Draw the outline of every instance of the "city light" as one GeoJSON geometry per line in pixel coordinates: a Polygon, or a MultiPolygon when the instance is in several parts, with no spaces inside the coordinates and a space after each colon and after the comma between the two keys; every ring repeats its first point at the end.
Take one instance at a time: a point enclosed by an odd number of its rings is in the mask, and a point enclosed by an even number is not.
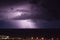
{"type": "Polygon", "coordinates": [[[52,40],[54,40],[53,36],[51,39],[52,40]]]}
{"type": "Polygon", "coordinates": [[[38,37],[36,37],[36,40],[38,40],[38,37]]]}
{"type": "Polygon", "coordinates": [[[0,34],[0,39],[9,39],[9,36],[1,35],[0,34]]]}
{"type": "Polygon", "coordinates": [[[35,39],[32,37],[31,37],[31,40],[35,39]]]}
{"type": "MultiPolygon", "coordinates": [[[[7,39],[10,40],[54,40],[54,38],[49,38],[39,37],[41,38],[35,37],[24,37],[26,38],[18,37],[14,37],[4,36],[0,36],[0,40],[4,40],[2,39],[7,40],[7,39]]],[[[56,37],[56,40],[58,40],[60,39],[56,37]]]]}
{"type": "Polygon", "coordinates": [[[44,37],[42,37],[41,40],[44,40],[44,37]]]}

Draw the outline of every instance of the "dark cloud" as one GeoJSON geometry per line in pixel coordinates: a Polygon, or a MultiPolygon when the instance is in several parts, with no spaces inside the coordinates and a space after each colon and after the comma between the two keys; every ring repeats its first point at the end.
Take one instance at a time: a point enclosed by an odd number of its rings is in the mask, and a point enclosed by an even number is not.
{"type": "MultiPolygon", "coordinates": [[[[0,0],[0,28],[10,28],[11,27],[11,28],[13,27],[14,28],[15,25],[13,25],[13,24],[5,20],[8,20],[8,16],[7,15],[8,15],[8,13],[20,12],[20,11],[24,13],[25,11],[26,13],[30,13],[31,12],[31,15],[28,15],[28,14],[22,14],[21,16],[16,16],[16,17],[12,18],[12,20],[26,20],[26,19],[32,19],[33,22],[36,23],[37,26],[37,28],[60,28],[59,26],[60,26],[60,11],[59,11],[59,7],[58,7],[58,0],[15,0],[15,1],[14,0],[4,0],[4,1],[3,0],[0,0]],[[29,10],[19,10],[19,8],[18,8],[21,5],[29,4],[30,5],[31,4],[32,7],[30,8],[31,10],[30,11],[29,10]],[[18,9],[15,8],[17,7],[18,9]],[[7,17],[7,19],[5,19],[7,17]],[[14,11],[14,12],[11,11],[14,11]],[[18,7],[17,7],[18,6],[18,7]],[[6,17],[5,16],[6,16],[6,17]],[[58,27],[57,26],[58,26],[58,27]]],[[[22,6],[21,6],[29,9],[28,7],[22,6]]],[[[11,15],[11,14],[9,14],[9,16],[11,16],[12,17],[13,14],[11,15]]],[[[14,14],[14,15],[16,15],[14,14]]],[[[17,27],[17,26],[16,27],[17,27]]]]}

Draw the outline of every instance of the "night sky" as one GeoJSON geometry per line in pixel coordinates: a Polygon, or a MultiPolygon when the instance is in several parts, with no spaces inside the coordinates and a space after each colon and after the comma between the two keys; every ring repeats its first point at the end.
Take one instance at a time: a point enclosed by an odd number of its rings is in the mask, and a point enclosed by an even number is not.
{"type": "Polygon", "coordinates": [[[60,13],[59,8],[60,10],[59,5],[59,4],[58,0],[0,0],[0,30],[2,28],[3,29],[7,28],[12,29],[26,29],[24,28],[31,29],[39,29],[37,28],[41,29],[44,28],[42,29],[47,28],[60,28],[60,13]]]}

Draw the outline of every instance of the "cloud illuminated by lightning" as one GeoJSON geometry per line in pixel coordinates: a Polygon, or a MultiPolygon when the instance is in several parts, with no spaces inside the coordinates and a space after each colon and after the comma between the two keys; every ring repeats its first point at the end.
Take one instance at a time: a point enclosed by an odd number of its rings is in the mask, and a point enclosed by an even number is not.
{"type": "Polygon", "coordinates": [[[38,28],[36,27],[36,23],[34,23],[31,19],[27,19],[25,20],[10,20],[10,24],[11,23],[18,28],[24,28],[22,29],[27,28],[38,28]]]}

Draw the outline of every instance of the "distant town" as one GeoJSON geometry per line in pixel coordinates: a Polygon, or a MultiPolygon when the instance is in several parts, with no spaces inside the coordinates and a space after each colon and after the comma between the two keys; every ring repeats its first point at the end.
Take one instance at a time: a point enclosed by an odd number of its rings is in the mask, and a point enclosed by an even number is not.
{"type": "Polygon", "coordinates": [[[60,28],[59,30],[57,29],[3,29],[5,30],[1,29],[0,30],[0,40],[60,40],[60,30],[59,32],[60,28]]]}
{"type": "Polygon", "coordinates": [[[48,38],[44,37],[24,37],[26,38],[18,37],[12,37],[5,35],[0,35],[0,40],[59,40],[60,38],[58,37],[52,37],[48,38]]]}

